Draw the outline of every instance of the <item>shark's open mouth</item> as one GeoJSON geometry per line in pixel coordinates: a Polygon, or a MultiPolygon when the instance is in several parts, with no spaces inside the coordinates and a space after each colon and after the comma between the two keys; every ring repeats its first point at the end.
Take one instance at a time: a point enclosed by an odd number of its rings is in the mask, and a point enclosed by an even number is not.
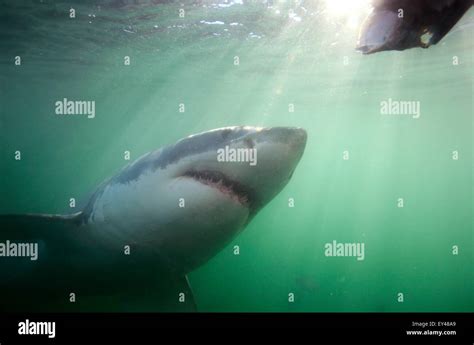
{"type": "Polygon", "coordinates": [[[191,170],[186,172],[183,176],[192,178],[201,183],[209,186],[218,190],[229,197],[233,200],[243,205],[249,208],[252,200],[252,192],[248,188],[244,186],[240,183],[236,181],[231,179],[224,174],[220,172],[216,171],[207,171],[209,170],[201,171],[191,170]]]}

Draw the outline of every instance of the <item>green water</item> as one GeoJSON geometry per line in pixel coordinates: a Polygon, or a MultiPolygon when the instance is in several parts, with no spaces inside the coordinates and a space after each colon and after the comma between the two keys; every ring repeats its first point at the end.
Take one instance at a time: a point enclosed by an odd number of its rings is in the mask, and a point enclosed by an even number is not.
{"type": "Polygon", "coordinates": [[[122,153],[130,150],[132,159],[190,134],[228,125],[301,126],[308,132],[308,143],[302,159],[287,187],[261,211],[243,233],[205,265],[188,276],[200,311],[474,311],[473,234],[473,89],[473,8],[466,14],[453,32],[435,47],[363,56],[354,51],[358,29],[345,16],[329,15],[321,2],[274,2],[272,7],[257,0],[240,4],[207,1],[157,4],[130,1],[131,4],[46,1],[0,1],[1,213],[70,213],[69,198],[85,200],[98,184],[126,164],[122,153]],[[96,101],[96,117],[55,115],[55,102],[63,99],[96,101]],[[365,243],[365,259],[360,261],[353,257],[325,257],[324,245],[333,241],[365,243]],[[381,102],[388,99],[420,102],[420,117],[381,114],[381,102]],[[21,151],[21,162],[13,159],[16,150],[21,151]],[[76,10],[76,18],[68,17],[71,6],[76,10]],[[15,56],[21,56],[21,66],[15,66],[15,56]],[[404,301],[399,303],[397,293],[404,293],[404,301]],[[130,56],[130,65],[124,65],[124,56],[130,56]],[[294,207],[288,207],[288,198],[294,198],[294,207]],[[294,293],[294,302],[288,302],[288,293],[294,293]],[[454,160],[452,151],[458,151],[460,159],[454,160]],[[398,207],[398,199],[403,197],[404,207],[398,207]],[[459,253],[453,256],[453,246],[458,246],[459,253]],[[183,19],[179,17],[179,9],[186,11],[183,19]],[[344,151],[348,151],[350,159],[343,159],[344,151]],[[241,255],[233,255],[236,244],[241,255]]]}

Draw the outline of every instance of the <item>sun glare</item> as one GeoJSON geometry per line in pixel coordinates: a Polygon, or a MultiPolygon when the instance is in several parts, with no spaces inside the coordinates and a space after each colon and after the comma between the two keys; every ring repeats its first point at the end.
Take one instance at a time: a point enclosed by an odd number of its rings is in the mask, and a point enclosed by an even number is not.
{"type": "Polygon", "coordinates": [[[336,16],[359,16],[362,12],[366,12],[370,7],[370,0],[325,0],[325,4],[326,8],[331,15],[336,16]]]}
{"type": "Polygon", "coordinates": [[[371,0],[324,0],[325,7],[327,12],[328,16],[339,21],[345,21],[345,25],[352,30],[356,30],[360,25],[363,19],[369,13],[371,6],[371,0]]]}

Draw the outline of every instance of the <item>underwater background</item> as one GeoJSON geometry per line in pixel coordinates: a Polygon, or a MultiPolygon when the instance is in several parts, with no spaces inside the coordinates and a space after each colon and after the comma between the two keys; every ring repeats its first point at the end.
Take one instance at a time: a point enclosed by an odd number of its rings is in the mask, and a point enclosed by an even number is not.
{"type": "Polygon", "coordinates": [[[291,1],[0,1],[0,177],[0,213],[68,213],[78,211],[98,185],[125,165],[124,151],[130,151],[132,159],[191,134],[229,125],[304,127],[309,135],[306,150],[288,186],[256,216],[247,228],[213,259],[189,275],[199,311],[319,311],[323,312],[362,311],[474,311],[473,226],[473,32],[474,12],[472,8],[436,47],[362,55],[354,50],[359,26],[364,17],[361,2],[291,1]],[[55,102],[63,99],[96,101],[96,117],[55,115],[55,102]],[[333,241],[365,243],[365,259],[359,261],[354,257],[325,257],[324,245],[333,241]],[[391,99],[420,102],[420,116],[381,114],[381,102],[391,99]],[[68,206],[71,196],[80,201],[73,210],[68,206]],[[16,150],[21,151],[21,161],[14,159],[16,150]],[[15,65],[15,56],[21,56],[21,65],[15,65]],[[288,293],[294,293],[294,302],[288,302],[288,293]],[[241,254],[233,255],[236,244],[241,254]],[[71,8],[75,9],[75,18],[70,17],[71,8]]]}

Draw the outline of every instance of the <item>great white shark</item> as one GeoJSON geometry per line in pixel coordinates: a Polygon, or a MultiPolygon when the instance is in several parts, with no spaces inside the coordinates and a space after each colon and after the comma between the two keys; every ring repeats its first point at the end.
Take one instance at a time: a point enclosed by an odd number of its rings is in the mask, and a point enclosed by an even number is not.
{"type": "Polygon", "coordinates": [[[227,245],[251,220],[258,212],[280,192],[290,179],[304,151],[307,135],[302,128],[277,127],[269,128],[245,127],[227,127],[189,136],[171,145],[146,154],[128,165],[98,188],[82,211],[68,215],[34,214],[0,216],[0,242],[38,244],[38,259],[33,261],[25,257],[0,257],[0,310],[79,311],[168,311],[195,310],[196,306],[186,275],[205,263],[227,245]],[[258,154],[257,165],[242,162],[218,161],[216,152],[226,146],[230,149],[255,149],[258,154]]]}

